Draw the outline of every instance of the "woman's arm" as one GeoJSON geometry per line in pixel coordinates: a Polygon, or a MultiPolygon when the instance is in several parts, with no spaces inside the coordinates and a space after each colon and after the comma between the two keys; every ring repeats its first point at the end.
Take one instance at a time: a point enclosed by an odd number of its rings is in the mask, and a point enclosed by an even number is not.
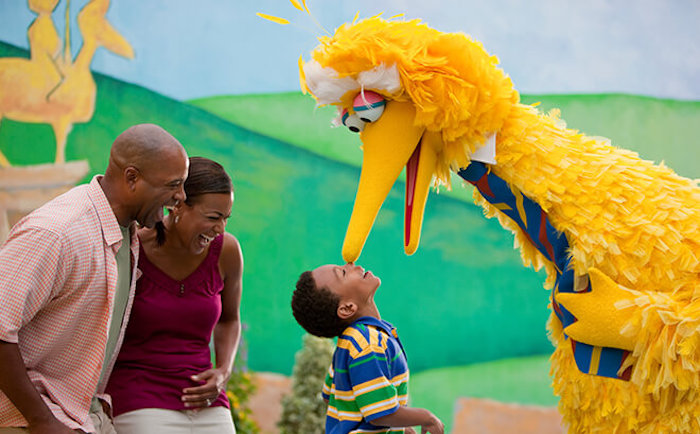
{"type": "Polygon", "coordinates": [[[214,329],[213,337],[216,362],[216,367],[198,374],[191,378],[195,381],[206,381],[204,385],[183,389],[183,399],[188,407],[205,407],[215,400],[226,387],[229,378],[231,374],[241,335],[240,306],[242,287],[243,257],[237,238],[225,232],[224,240],[219,262],[219,268],[225,285],[221,293],[222,305],[222,310],[220,318],[214,329]]]}
{"type": "Polygon", "coordinates": [[[231,373],[241,335],[240,306],[242,290],[243,256],[238,240],[227,232],[224,236],[224,243],[220,261],[220,266],[224,280],[224,287],[221,294],[222,300],[222,313],[219,321],[214,330],[214,343],[217,369],[221,369],[226,375],[226,381],[231,373]]]}

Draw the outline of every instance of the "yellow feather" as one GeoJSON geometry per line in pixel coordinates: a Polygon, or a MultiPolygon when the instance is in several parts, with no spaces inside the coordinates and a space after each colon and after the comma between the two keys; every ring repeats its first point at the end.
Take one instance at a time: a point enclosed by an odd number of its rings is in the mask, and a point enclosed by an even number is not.
{"type": "Polygon", "coordinates": [[[277,17],[262,13],[258,12],[256,15],[264,19],[280,24],[284,25],[289,24],[289,21],[283,18],[277,17]]]}
{"type": "Polygon", "coordinates": [[[302,0],[302,1],[304,8],[309,15],[311,14],[309,9],[306,3],[306,0],[302,0]]]}
{"type": "Polygon", "coordinates": [[[300,82],[300,86],[303,94],[305,95],[310,92],[306,84],[306,78],[303,69],[304,63],[303,56],[300,55],[298,62],[299,72],[300,82]]]}
{"type": "Polygon", "coordinates": [[[294,7],[300,11],[304,12],[304,8],[301,5],[298,0],[290,0],[290,1],[294,7]]]}

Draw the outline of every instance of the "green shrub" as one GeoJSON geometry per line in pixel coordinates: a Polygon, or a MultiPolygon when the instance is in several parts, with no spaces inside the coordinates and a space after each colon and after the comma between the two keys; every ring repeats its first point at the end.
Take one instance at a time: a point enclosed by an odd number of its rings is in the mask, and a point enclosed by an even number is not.
{"type": "Polygon", "coordinates": [[[334,346],[332,340],[320,338],[307,334],[303,336],[303,348],[296,353],[292,379],[292,391],[291,395],[284,396],[282,400],[282,414],[279,422],[280,434],[324,434],[326,405],[321,396],[321,392],[332,357],[334,346]]]}

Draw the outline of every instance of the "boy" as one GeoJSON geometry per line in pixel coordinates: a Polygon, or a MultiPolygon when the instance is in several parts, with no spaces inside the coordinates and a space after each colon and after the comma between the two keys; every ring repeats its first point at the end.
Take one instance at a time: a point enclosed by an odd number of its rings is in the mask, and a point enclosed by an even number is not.
{"type": "Polygon", "coordinates": [[[407,407],[408,395],[408,367],[404,352],[393,325],[381,319],[373,296],[381,283],[380,279],[361,267],[350,263],[343,266],[329,264],[301,274],[292,297],[292,309],[296,320],[307,332],[320,337],[338,337],[337,345],[322,393],[323,398],[328,402],[325,433],[330,434],[343,434],[352,432],[391,433],[413,432],[412,428],[404,432],[403,427],[421,426],[423,433],[444,434],[443,423],[428,410],[407,407]]]}

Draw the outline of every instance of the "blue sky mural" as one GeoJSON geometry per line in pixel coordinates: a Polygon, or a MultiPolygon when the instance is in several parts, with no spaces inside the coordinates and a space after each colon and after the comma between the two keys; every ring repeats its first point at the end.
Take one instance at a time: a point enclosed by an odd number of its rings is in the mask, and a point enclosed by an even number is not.
{"type": "MultiPolygon", "coordinates": [[[[452,0],[423,1],[413,0],[358,0],[352,1],[321,0],[308,2],[311,10],[320,23],[331,32],[339,25],[352,19],[358,10],[362,18],[382,12],[388,17],[404,12],[407,18],[420,18],[441,31],[462,31],[483,42],[488,51],[497,55],[521,93],[584,93],[619,92],[689,100],[700,100],[700,29],[700,2],[643,0],[634,2],[595,0],[585,2],[548,0],[533,2],[517,0],[474,1],[452,0]]],[[[110,22],[134,47],[137,56],[132,60],[123,59],[100,49],[92,64],[93,69],[178,99],[189,99],[215,95],[290,91],[298,89],[297,60],[302,53],[306,58],[322,32],[309,17],[295,10],[287,0],[261,0],[256,2],[221,0],[201,0],[195,3],[182,0],[113,0],[108,15],[110,22]],[[294,23],[284,27],[255,17],[256,11],[289,18],[294,23]]],[[[27,48],[26,29],[34,17],[24,1],[0,1],[0,40],[27,48]]],[[[65,1],[54,12],[55,23],[62,35],[65,1]]],[[[75,0],[70,3],[73,19],[86,0],[75,0]]],[[[72,31],[73,53],[80,44],[79,32],[72,31]]]]}

